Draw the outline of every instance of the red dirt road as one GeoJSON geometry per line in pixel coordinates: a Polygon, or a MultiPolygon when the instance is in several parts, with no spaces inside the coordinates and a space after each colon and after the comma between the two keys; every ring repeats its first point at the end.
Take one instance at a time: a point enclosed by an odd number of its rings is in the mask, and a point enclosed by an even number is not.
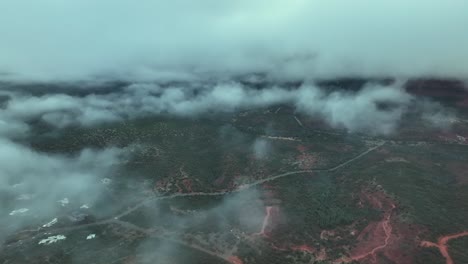
{"type": "Polygon", "coordinates": [[[228,258],[228,261],[233,264],[243,264],[243,262],[239,257],[235,256],[232,256],[228,258]]]}
{"type": "Polygon", "coordinates": [[[391,204],[391,210],[387,211],[385,215],[384,220],[379,223],[384,233],[385,238],[382,244],[375,247],[374,247],[369,251],[354,255],[351,256],[351,260],[357,261],[368,257],[371,256],[375,259],[375,254],[376,256],[377,251],[384,249],[389,243],[392,233],[392,227],[390,223],[391,215],[393,210],[396,206],[393,204],[391,204]]]}
{"type": "Polygon", "coordinates": [[[309,253],[313,253],[316,252],[316,249],[308,245],[304,244],[305,245],[293,246],[292,245],[291,250],[296,251],[300,251],[309,253]]]}
{"type": "Polygon", "coordinates": [[[267,233],[265,232],[268,225],[270,221],[271,211],[273,208],[273,206],[267,206],[266,209],[266,214],[264,219],[263,222],[261,230],[259,233],[255,233],[258,235],[260,235],[268,237],[267,233]]]}
{"type": "Polygon", "coordinates": [[[437,244],[433,242],[427,241],[423,241],[421,242],[421,246],[426,247],[434,247],[438,248],[443,257],[446,259],[446,264],[454,264],[453,260],[450,255],[448,251],[448,247],[447,242],[448,244],[449,240],[454,239],[465,236],[468,236],[468,231],[464,231],[459,233],[440,237],[437,244]]]}
{"type": "Polygon", "coordinates": [[[411,263],[404,259],[400,259],[395,247],[395,243],[399,238],[399,234],[394,232],[393,227],[392,216],[396,207],[393,201],[382,192],[369,193],[365,192],[362,195],[361,202],[366,202],[376,209],[384,210],[383,220],[376,222],[372,222],[360,232],[357,238],[357,243],[355,248],[350,252],[349,257],[343,257],[332,262],[335,263],[348,263],[354,261],[369,263],[378,263],[378,254],[382,254],[397,263],[411,263]]]}

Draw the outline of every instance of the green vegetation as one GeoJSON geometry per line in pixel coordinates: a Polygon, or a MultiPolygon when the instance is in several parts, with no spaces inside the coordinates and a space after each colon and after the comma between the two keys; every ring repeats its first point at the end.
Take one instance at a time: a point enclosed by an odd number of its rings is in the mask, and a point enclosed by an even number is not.
{"type": "MultiPolygon", "coordinates": [[[[236,254],[246,263],[310,263],[317,256],[298,250],[292,250],[292,246],[309,245],[317,250],[325,247],[329,259],[338,259],[358,244],[358,234],[372,222],[381,221],[384,214],[361,200],[363,191],[370,189],[385,193],[398,205],[392,214],[393,231],[400,236],[399,248],[417,255],[413,263],[439,263],[444,260],[436,248],[419,248],[415,241],[419,238],[435,242],[439,236],[468,230],[468,210],[465,210],[468,199],[468,184],[462,184],[460,178],[467,177],[464,165],[468,159],[468,148],[464,145],[448,144],[438,141],[429,133],[422,138],[432,138],[428,143],[417,144],[408,140],[420,139],[417,134],[392,136],[385,146],[334,171],[327,170],[356,156],[369,148],[369,139],[359,135],[349,135],[341,131],[332,131],[308,118],[299,116],[302,126],[294,119],[291,109],[283,108],[277,114],[275,109],[240,113],[227,120],[200,119],[192,120],[162,117],[147,118],[86,128],[69,128],[52,134],[43,132],[32,140],[31,145],[38,151],[74,155],[84,148],[101,148],[111,146],[126,148],[132,154],[117,166],[111,183],[94,206],[96,220],[109,217],[148,197],[194,192],[217,193],[278,174],[302,170],[316,170],[310,173],[290,175],[252,187],[261,194],[233,203],[225,202],[237,195],[245,195],[249,191],[215,196],[185,196],[149,203],[120,219],[141,227],[168,233],[185,241],[192,241],[194,236],[213,239],[206,247],[220,246],[215,238],[221,237],[230,247],[238,242],[236,254]],[[264,136],[291,137],[295,140],[267,139],[271,151],[263,158],[255,158],[252,145],[264,136]],[[279,207],[278,214],[273,213],[269,223],[273,227],[268,236],[256,236],[264,215],[264,206],[279,207]],[[242,214],[258,222],[247,225],[238,218],[242,214]],[[401,224],[411,224],[411,233],[407,239],[401,224]],[[320,238],[323,230],[337,232],[329,237],[320,238]],[[303,164],[301,159],[309,159],[310,164],[303,164]]],[[[18,263],[44,263],[46,257],[50,263],[106,263],[136,260],[145,263],[138,250],[149,252],[146,248],[170,248],[157,256],[168,263],[219,263],[221,259],[215,259],[205,253],[163,240],[154,239],[114,224],[106,224],[67,233],[67,240],[48,247],[37,247],[37,240],[32,240],[13,250],[2,251],[0,262],[4,259],[18,259],[18,263]],[[89,233],[96,233],[99,239],[88,241],[83,238],[89,233]]],[[[464,263],[468,258],[466,252],[468,237],[450,241],[450,250],[456,263],[464,263]]],[[[0,205],[6,207],[16,196],[2,193],[0,205]]],[[[391,262],[382,253],[378,260],[391,262]]],[[[418,127],[410,127],[408,131],[418,130],[418,127]]],[[[155,259],[156,255],[149,255],[147,259],[155,259]]]]}
{"type": "Polygon", "coordinates": [[[454,263],[462,263],[466,262],[467,259],[468,261],[468,250],[467,252],[468,244],[468,237],[461,237],[463,238],[458,238],[450,241],[449,243],[450,249],[450,253],[453,259],[454,263]]]}
{"type": "Polygon", "coordinates": [[[383,156],[378,163],[371,163],[367,161],[363,161],[348,171],[344,177],[347,182],[353,182],[357,185],[374,180],[399,201],[401,210],[405,211],[416,224],[423,225],[430,229],[434,239],[441,235],[457,232],[468,228],[468,211],[459,209],[466,206],[468,187],[457,185],[453,172],[443,165],[459,160],[468,160],[468,154],[464,149],[457,146],[441,145],[432,145],[416,148],[412,148],[402,145],[396,145],[389,148],[390,152],[385,156],[402,158],[406,161],[396,162],[386,162],[383,156]]]}
{"type": "Polygon", "coordinates": [[[322,229],[333,229],[367,217],[375,217],[379,213],[372,210],[356,207],[357,201],[352,198],[352,194],[349,189],[342,185],[338,184],[332,176],[327,173],[319,173],[313,175],[299,176],[292,178],[277,181],[274,185],[278,187],[278,196],[283,202],[283,209],[288,218],[288,224],[282,232],[277,232],[294,236],[293,240],[308,241],[303,239],[311,236],[317,238],[322,229]]]}

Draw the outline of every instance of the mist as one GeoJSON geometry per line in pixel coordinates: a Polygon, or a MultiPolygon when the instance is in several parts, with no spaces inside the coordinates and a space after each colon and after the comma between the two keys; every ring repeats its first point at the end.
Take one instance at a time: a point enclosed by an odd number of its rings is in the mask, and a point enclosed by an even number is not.
{"type": "Polygon", "coordinates": [[[266,158],[271,151],[272,151],[270,143],[267,140],[263,139],[256,139],[253,144],[252,149],[253,147],[253,153],[255,158],[258,159],[262,159],[266,158]]]}
{"type": "MultiPolygon", "coordinates": [[[[283,109],[279,118],[298,138],[303,130],[315,134],[315,127],[338,130],[343,138],[349,133],[360,133],[384,139],[398,134],[402,123],[408,116],[432,129],[449,130],[458,112],[444,105],[408,92],[405,81],[421,78],[468,80],[468,3],[464,0],[356,1],[322,0],[243,0],[224,2],[214,0],[132,1],[128,0],[34,1],[2,0],[0,6],[0,146],[0,246],[19,230],[45,231],[53,224],[74,226],[80,221],[61,221],[75,212],[89,214],[93,221],[123,210],[129,212],[105,221],[117,226],[112,228],[132,229],[132,223],[123,224],[133,211],[127,208],[144,197],[149,203],[138,205],[138,224],[148,224],[147,236],[136,250],[138,261],[150,263],[157,256],[184,255],[171,240],[189,241],[196,245],[215,244],[214,252],[228,252],[222,258],[232,255],[239,242],[223,244],[222,241],[240,241],[239,234],[256,236],[262,232],[267,195],[255,188],[243,189],[248,176],[242,175],[225,190],[192,190],[192,184],[205,184],[194,175],[182,173],[186,156],[164,159],[150,151],[171,146],[177,138],[168,136],[179,124],[158,130],[165,139],[153,141],[141,163],[126,164],[142,145],[138,136],[152,138],[153,130],[141,128],[145,135],[130,131],[128,148],[108,145],[100,148],[82,147],[88,135],[75,135],[84,139],[71,150],[61,149],[60,153],[47,150],[47,141],[40,147],[34,144],[45,138],[50,140],[71,128],[92,128],[155,116],[194,121],[206,117],[220,117],[219,136],[227,152],[234,147],[248,149],[241,152],[253,165],[266,164],[283,150],[262,135],[253,135],[247,130],[259,122],[267,126],[255,129],[269,135],[274,120],[249,119],[242,132],[233,120],[247,112],[276,114],[273,109],[283,109]],[[391,79],[390,83],[367,82],[359,89],[320,86],[320,81],[340,78],[391,79]],[[180,175],[148,165],[180,166],[180,175]],[[197,208],[198,196],[212,199],[207,207],[197,208]],[[171,239],[154,244],[158,229],[171,239]],[[175,195],[169,187],[157,189],[159,183],[179,188],[175,195]],[[141,180],[146,172],[153,178],[141,180]],[[188,186],[183,189],[177,185],[181,181],[188,186]],[[179,198],[188,200],[186,208],[179,198]]],[[[210,151],[197,151],[190,146],[174,144],[174,149],[197,155],[211,155],[210,151]]],[[[239,164],[221,156],[213,158],[214,162],[239,164]]],[[[218,173],[217,164],[211,164],[206,173],[218,173]]],[[[298,150],[311,146],[308,137],[298,150]]],[[[190,138],[190,142],[209,139],[190,138]]],[[[213,178],[224,180],[224,174],[213,178]]],[[[190,166],[205,166],[201,162],[190,166]]]]}
{"type": "Polygon", "coordinates": [[[78,1],[41,0],[32,2],[6,0],[0,3],[2,14],[0,18],[0,79],[12,81],[69,81],[103,79],[112,79],[140,81],[147,80],[190,80],[231,77],[240,74],[260,72],[275,80],[310,79],[343,76],[380,76],[413,77],[426,76],[449,77],[466,79],[468,66],[468,37],[465,27],[468,22],[468,5],[464,0],[402,1],[379,1],[361,0],[349,2],[334,0],[305,1],[267,0],[248,1],[244,0],[229,3],[210,0],[196,1],[178,0],[169,2],[144,0],[137,3],[128,0],[78,1]]]}
{"type": "Polygon", "coordinates": [[[184,241],[184,238],[191,237],[192,245],[198,245],[202,247],[208,244],[215,245],[213,252],[223,255],[237,248],[238,241],[236,235],[245,232],[249,234],[253,234],[261,229],[264,216],[265,205],[261,198],[261,194],[259,190],[255,189],[249,189],[222,198],[213,205],[207,208],[202,208],[195,210],[186,210],[177,207],[177,202],[167,204],[163,203],[156,203],[143,209],[143,215],[141,218],[146,219],[149,225],[156,228],[163,237],[165,232],[170,236],[170,240],[161,240],[156,243],[151,237],[151,235],[140,244],[137,250],[138,262],[145,263],[149,263],[154,262],[155,257],[163,259],[171,255],[174,262],[175,255],[177,259],[183,258],[183,262],[189,262],[190,255],[180,249],[180,247],[172,241],[184,241]]]}
{"type": "Polygon", "coordinates": [[[4,109],[0,115],[0,120],[4,125],[0,127],[0,133],[19,135],[15,131],[27,132],[28,128],[27,124],[33,120],[39,120],[55,128],[62,128],[73,125],[78,126],[91,126],[106,122],[114,122],[156,115],[166,114],[182,117],[197,117],[212,113],[232,113],[249,109],[258,109],[282,104],[291,105],[299,113],[309,117],[322,119],[332,127],[352,132],[362,132],[387,135],[395,132],[403,115],[412,107],[420,108],[421,114],[429,125],[436,124],[441,125],[441,118],[455,115],[432,101],[426,100],[414,107],[415,98],[404,90],[399,82],[389,86],[370,84],[358,91],[337,90],[333,91],[318,87],[312,83],[304,84],[296,89],[278,86],[273,86],[259,90],[234,82],[223,82],[196,87],[187,84],[168,86],[162,86],[155,84],[133,84],[102,94],[91,93],[85,96],[73,96],[65,92],[35,95],[22,91],[4,91],[10,98],[4,104],[4,109]],[[392,105],[384,109],[379,105],[392,105]]]}
{"type": "MultiPolygon", "coordinates": [[[[63,90],[85,90],[87,82],[125,81],[127,85],[110,89],[103,93],[88,92],[81,96],[65,91],[37,95],[15,88],[0,92],[8,99],[2,99],[0,121],[0,134],[10,137],[22,135],[28,131],[27,123],[37,119],[59,129],[72,125],[91,126],[105,122],[114,122],[157,114],[168,114],[185,117],[203,116],[208,113],[231,113],[246,109],[268,107],[280,104],[292,105],[298,113],[323,119],[332,127],[354,132],[369,131],[373,134],[392,134],[397,128],[401,118],[415,99],[403,89],[399,82],[389,87],[373,85],[358,92],[331,91],[315,86],[317,79],[355,76],[364,77],[390,77],[400,80],[422,77],[467,79],[468,61],[468,38],[464,27],[468,22],[468,5],[463,1],[404,1],[380,2],[361,0],[345,3],[335,0],[327,1],[243,0],[232,3],[221,3],[211,0],[196,1],[178,0],[169,2],[143,0],[137,4],[127,0],[105,1],[68,1],[40,0],[33,3],[17,1],[3,1],[0,6],[4,13],[0,18],[0,82],[71,83],[76,85],[63,90]],[[261,76],[259,80],[253,77],[249,81],[265,81],[271,85],[259,91],[238,82],[238,77],[261,76]],[[304,83],[297,90],[281,84],[296,80],[304,83]],[[385,110],[378,108],[383,103],[395,106],[385,110]]],[[[426,123],[449,126],[442,121],[448,112],[429,105],[422,114],[426,123]]]]}
{"type": "Polygon", "coordinates": [[[0,139],[1,148],[0,153],[0,190],[2,209],[0,213],[1,232],[0,242],[17,229],[39,221],[49,222],[52,218],[61,216],[66,212],[75,211],[83,205],[90,208],[105,193],[104,186],[101,182],[104,177],[109,177],[118,164],[124,151],[114,148],[98,150],[85,149],[73,156],[55,155],[34,151],[29,148],[5,139],[0,139]]]}

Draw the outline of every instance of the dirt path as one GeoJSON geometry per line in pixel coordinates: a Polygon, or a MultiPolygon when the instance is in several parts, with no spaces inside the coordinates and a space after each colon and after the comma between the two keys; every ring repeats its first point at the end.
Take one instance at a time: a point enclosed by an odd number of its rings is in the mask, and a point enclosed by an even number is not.
{"type": "Polygon", "coordinates": [[[178,244],[203,252],[217,258],[222,260],[225,262],[231,263],[230,259],[229,258],[225,258],[222,254],[214,252],[194,244],[189,243],[175,238],[166,237],[161,235],[159,235],[149,230],[128,222],[114,219],[109,222],[117,224],[125,228],[137,231],[142,233],[148,236],[148,237],[157,238],[169,241],[178,244]]]}
{"type": "Polygon", "coordinates": [[[253,183],[243,185],[240,189],[235,190],[232,192],[238,192],[251,187],[271,181],[288,176],[298,174],[317,172],[332,172],[337,170],[361,158],[385,144],[385,142],[381,143],[376,146],[372,147],[356,156],[352,158],[333,167],[326,169],[319,169],[303,170],[288,172],[281,174],[269,177],[252,182],[253,183]]]}
{"type": "Polygon", "coordinates": [[[293,116],[297,123],[302,127],[304,127],[301,121],[295,116],[293,116]]]}
{"type": "MultiPolygon", "coordinates": [[[[385,142],[373,147],[354,157],[329,169],[318,169],[306,170],[292,171],[258,180],[246,185],[242,185],[237,189],[229,191],[225,191],[206,193],[201,192],[183,193],[178,193],[166,196],[150,197],[132,206],[112,217],[92,223],[60,228],[46,228],[44,229],[40,228],[36,231],[44,230],[27,239],[20,240],[7,246],[10,247],[18,243],[22,243],[26,241],[35,239],[36,237],[45,235],[45,233],[59,233],[68,232],[84,228],[114,223],[118,223],[126,227],[146,233],[147,230],[127,222],[119,220],[121,218],[126,216],[147,204],[154,201],[172,199],[178,197],[210,196],[220,196],[231,193],[236,193],[244,191],[252,187],[287,176],[315,172],[332,172],[337,170],[363,157],[374,150],[382,146],[385,142]]],[[[222,259],[227,262],[233,263],[233,259],[228,259],[221,255],[202,248],[198,246],[189,244],[185,242],[164,237],[160,239],[167,239],[179,244],[183,244],[197,250],[199,250],[222,259]]]]}
{"type": "Polygon", "coordinates": [[[421,246],[426,247],[434,247],[438,248],[440,252],[445,259],[446,260],[446,264],[454,264],[453,260],[450,255],[448,251],[448,247],[447,243],[452,239],[454,239],[459,238],[464,236],[468,236],[468,231],[463,231],[465,232],[462,232],[450,235],[440,237],[437,244],[433,242],[427,241],[423,241],[421,242],[421,246]]]}
{"type": "Polygon", "coordinates": [[[391,217],[393,210],[397,207],[393,204],[391,204],[391,208],[386,214],[384,219],[381,223],[381,225],[385,235],[385,238],[382,245],[380,245],[365,253],[359,255],[351,256],[351,260],[356,261],[358,261],[366,258],[370,256],[371,256],[375,259],[376,253],[380,250],[384,249],[389,243],[392,233],[392,227],[390,223],[391,217]]]}
{"type": "Polygon", "coordinates": [[[335,171],[359,159],[371,152],[384,145],[387,142],[381,142],[383,143],[379,143],[378,145],[371,148],[370,148],[364,152],[351,159],[340,164],[334,167],[327,170],[328,171],[333,172],[331,171],[335,171]]]}
{"type": "MultiPolygon", "coordinates": [[[[362,230],[357,238],[358,242],[354,248],[347,257],[342,257],[331,262],[334,264],[350,263],[355,261],[359,262],[364,260],[368,260],[372,263],[379,263],[377,259],[377,253],[380,253],[386,256],[388,252],[386,251],[388,246],[396,242],[395,238],[396,238],[395,234],[391,234],[393,230],[391,221],[396,207],[395,203],[386,197],[378,194],[369,194],[365,193],[364,195],[365,199],[371,204],[372,208],[376,209],[383,210],[384,214],[382,220],[370,223],[362,230]]],[[[399,263],[399,262],[392,259],[395,263],[399,263]]]]}
{"type": "Polygon", "coordinates": [[[235,193],[244,191],[252,187],[271,181],[288,176],[292,175],[308,173],[314,172],[318,172],[335,171],[363,157],[374,150],[380,147],[386,143],[382,143],[374,147],[370,148],[362,153],[334,167],[327,169],[318,169],[306,170],[292,171],[258,180],[251,183],[243,185],[239,188],[234,190],[229,191],[225,191],[206,193],[202,192],[184,193],[178,193],[166,196],[161,196],[151,197],[144,200],[138,203],[124,211],[112,217],[92,223],[68,227],[52,229],[44,229],[45,231],[50,232],[57,232],[61,231],[65,232],[87,227],[100,225],[109,223],[114,220],[117,220],[137,210],[146,204],[154,201],[171,199],[179,197],[209,196],[220,196],[231,193],[235,193]]]}
{"type": "Polygon", "coordinates": [[[273,207],[271,206],[267,206],[265,209],[266,213],[262,224],[262,227],[260,231],[261,232],[255,233],[255,235],[266,236],[268,235],[265,232],[266,229],[270,221],[271,211],[273,207]]]}

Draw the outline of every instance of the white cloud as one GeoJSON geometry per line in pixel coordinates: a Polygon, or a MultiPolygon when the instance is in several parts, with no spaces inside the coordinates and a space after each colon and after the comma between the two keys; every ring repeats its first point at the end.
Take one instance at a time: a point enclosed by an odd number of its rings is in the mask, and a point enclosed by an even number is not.
{"type": "Polygon", "coordinates": [[[112,148],[100,150],[93,150],[85,149],[75,156],[68,156],[36,152],[27,147],[4,138],[0,138],[0,190],[4,198],[0,212],[0,241],[12,231],[39,218],[54,216],[60,209],[60,205],[77,206],[84,202],[93,203],[100,197],[102,190],[99,179],[108,175],[117,164],[123,151],[119,149],[112,148]],[[34,199],[23,200],[9,199],[7,197],[17,197],[24,194],[34,197],[34,199]],[[31,216],[12,220],[11,216],[26,213],[31,216]],[[27,206],[27,208],[17,209],[21,206],[27,206]],[[5,214],[10,211],[9,216],[5,214]]]}
{"type": "MultiPolygon", "coordinates": [[[[13,135],[18,136],[28,131],[27,123],[32,120],[41,120],[53,126],[60,128],[71,125],[90,126],[106,122],[110,122],[152,115],[165,114],[187,117],[197,116],[209,113],[228,113],[245,109],[253,109],[283,104],[291,105],[301,114],[322,119],[335,128],[342,128],[352,132],[363,132],[377,134],[389,134],[396,130],[403,115],[408,112],[410,107],[417,108],[426,121],[430,121],[437,117],[453,115],[434,103],[424,101],[417,105],[413,104],[415,98],[404,90],[399,83],[388,86],[369,84],[359,91],[340,90],[330,91],[312,84],[305,84],[296,89],[274,86],[263,89],[254,89],[236,82],[222,82],[194,87],[189,84],[172,85],[163,87],[155,84],[134,84],[102,94],[90,94],[82,96],[74,96],[63,94],[47,94],[38,96],[17,92],[10,92],[10,99],[0,114],[0,120],[4,126],[0,128],[6,137],[9,131],[17,131],[13,135]]],[[[439,127],[442,122],[437,122],[439,127]]]]}
{"type": "Polygon", "coordinates": [[[262,159],[266,158],[271,151],[272,151],[271,148],[270,142],[266,140],[260,138],[255,140],[252,147],[254,156],[258,159],[262,159]]]}
{"type": "Polygon", "coordinates": [[[468,22],[468,4],[463,0],[446,1],[442,0],[384,1],[359,0],[353,1],[325,0],[310,1],[300,0],[267,0],[223,2],[211,0],[191,1],[187,0],[159,1],[102,0],[62,1],[51,0],[23,1],[6,0],[0,3],[0,10],[4,11],[0,19],[0,72],[4,73],[3,79],[38,80],[68,80],[87,79],[102,76],[120,79],[160,79],[191,78],[197,73],[229,74],[265,71],[275,78],[305,78],[342,75],[395,75],[400,76],[433,75],[461,77],[465,78],[468,67],[468,37],[465,27],[468,22]]]}
{"type": "Polygon", "coordinates": [[[402,89],[396,86],[375,86],[371,85],[357,92],[333,92],[329,94],[325,94],[319,89],[305,86],[300,90],[297,105],[299,111],[313,115],[317,115],[323,118],[334,127],[345,128],[352,132],[363,132],[381,134],[388,134],[394,132],[398,125],[398,123],[408,107],[412,97],[402,89]],[[379,104],[392,104],[388,109],[379,109],[379,104]]]}

